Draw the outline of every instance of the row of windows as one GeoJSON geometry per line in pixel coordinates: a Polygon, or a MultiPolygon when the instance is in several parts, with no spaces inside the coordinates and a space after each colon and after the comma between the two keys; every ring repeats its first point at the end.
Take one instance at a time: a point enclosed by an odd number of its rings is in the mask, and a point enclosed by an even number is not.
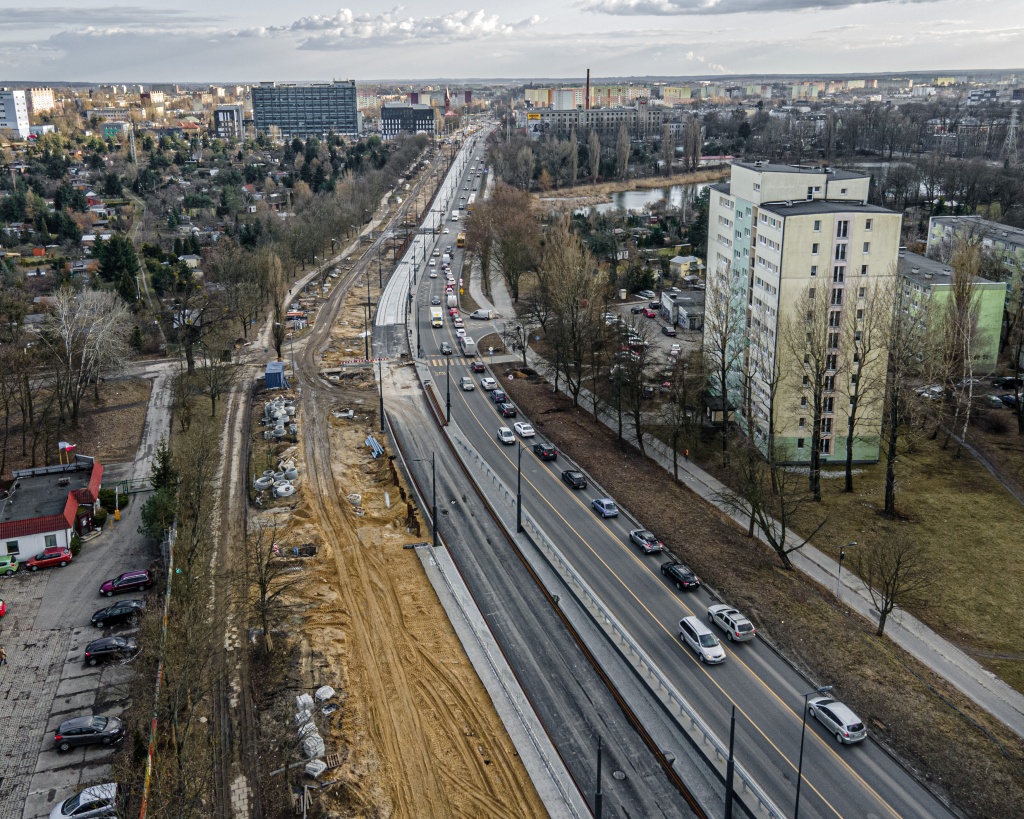
{"type": "Polygon", "coordinates": [[[783,223],[783,219],[778,219],[763,212],[760,217],[761,224],[767,224],[774,228],[780,228],[783,223]]]}
{"type": "Polygon", "coordinates": [[[761,233],[758,237],[758,242],[763,245],[765,245],[771,249],[777,251],[781,250],[781,243],[777,241],[768,238],[761,233]]]}
{"type": "MultiPolygon", "coordinates": [[[[5,542],[7,554],[14,555],[19,555],[20,551],[19,540],[10,540],[5,542]]],[[[54,548],[58,545],[56,535],[52,534],[44,535],[44,548],[54,548]]]]}
{"type": "Polygon", "coordinates": [[[772,272],[778,274],[779,270],[779,266],[759,255],[756,255],[756,264],[763,267],[772,272]]]}

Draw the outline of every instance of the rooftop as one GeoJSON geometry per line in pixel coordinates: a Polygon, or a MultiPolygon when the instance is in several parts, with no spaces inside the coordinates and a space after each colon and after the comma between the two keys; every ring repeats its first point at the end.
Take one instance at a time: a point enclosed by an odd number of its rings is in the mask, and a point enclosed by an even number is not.
{"type": "MultiPolygon", "coordinates": [[[[898,261],[898,270],[901,275],[926,287],[952,285],[953,271],[951,266],[915,253],[901,251],[898,261]]],[[[976,277],[975,282],[985,284],[993,284],[990,280],[980,277],[976,277]]]]}
{"type": "Polygon", "coordinates": [[[92,503],[98,491],[103,469],[92,457],[78,456],[70,464],[15,471],[12,480],[3,482],[0,500],[0,532],[5,536],[32,533],[27,530],[22,531],[11,524],[65,515],[69,506],[70,496],[74,494],[74,508],[81,503],[92,503]]]}
{"type": "Polygon", "coordinates": [[[895,212],[878,206],[847,200],[834,201],[824,200],[799,200],[788,204],[784,202],[764,203],[759,207],[763,211],[768,211],[784,217],[806,216],[806,215],[856,211],[865,213],[890,214],[895,212]]]}
{"type": "Polygon", "coordinates": [[[865,177],[869,174],[836,168],[829,166],[805,166],[766,162],[734,162],[733,164],[746,169],[764,173],[777,173],[810,174],[819,175],[826,174],[836,179],[856,179],[865,177]]]}
{"type": "Polygon", "coordinates": [[[970,228],[986,238],[999,239],[1005,239],[1009,242],[1014,243],[1024,244],[1024,229],[987,220],[977,216],[936,216],[931,219],[937,225],[947,225],[953,228],[960,226],[970,226],[970,228]]]}

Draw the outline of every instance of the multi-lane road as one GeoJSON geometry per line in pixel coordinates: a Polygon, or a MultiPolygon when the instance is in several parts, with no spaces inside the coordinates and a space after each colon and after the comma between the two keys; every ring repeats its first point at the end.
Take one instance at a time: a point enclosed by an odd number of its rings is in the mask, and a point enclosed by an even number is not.
{"type": "MultiPolygon", "coordinates": [[[[727,659],[721,666],[703,666],[678,638],[678,620],[690,614],[705,619],[707,606],[717,601],[704,591],[679,592],[661,575],[659,568],[669,555],[644,556],[628,540],[628,530],[644,522],[626,517],[603,520],[592,511],[589,501],[604,494],[595,486],[574,492],[560,478],[561,471],[571,466],[563,453],[555,462],[541,462],[529,448],[521,457],[524,508],[572,561],[575,568],[660,668],[721,738],[727,736],[732,706],[737,710],[737,758],[777,805],[788,812],[794,807],[804,695],[815,688],[761,641],[725,645],[727,659]]],[[[812,817],[939,817],[953,814],[872,740],[853,746],[840,745],[813,718],[806,725],[800,815],[812,817]]],[[[497,429],[520,419],[503,419],[479,382],[483,374],[501,380],[501,372],[471,373],[469,360],[459,355],[455,330],[445,308],[445,325],[438,329],[430,327],[428,307],[433,296],[444,298],[445,277],[429,278],[426,261],[419,263],[413,302],[413,319],[423,358],[444,396],[446,372],[451,379],[451,418],[508,487],[517,484],[517,447],[498,442],[497,429]],[[464,375],[472,377],[477,389],[467,393],[457,386],[464,375]],[[456,352],[451,356],[440,355],[441,342],[448,342],[456,352]]],[[[482,150],[467,151],[463,178],[448,190],[453,208],[479,184],[482,150]]],[[[452,232],[428,239],[422,260],[436,246],[452,245],[458,223],[450,223],[450,209],[445,216],[452,232]]],[[[502,322],[475,322],[464,318],[470,335],[476,338],[499,328],[502,322]]],[[[457,280],[462,274],[463,252],[456,248],[452,265],[457,280]]],[[[822,646],[823,651],[842,651],[842,645],[822,646]]],[[[543,438],[535,437],[521,442],[528,447],[543,438]]]]}

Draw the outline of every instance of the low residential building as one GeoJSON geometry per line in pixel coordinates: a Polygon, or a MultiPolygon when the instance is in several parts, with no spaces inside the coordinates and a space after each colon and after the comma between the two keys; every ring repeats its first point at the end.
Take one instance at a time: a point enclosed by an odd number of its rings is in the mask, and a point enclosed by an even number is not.
{"type": "Polygon", "coordinates": [[[102,139],[117,139],[128,134],[131,128],[131,124],[127,122],[115,121],[117,122],[102,122],[99,127],[100,132],[102,139]]]}
{"type": "Polygon", "coordinates": [[[0,484],[0,554],[16,554],[22,561],[40,552],[45,548],[60,546],[69,548],[74,533],[83,534],[91,529],[103,473],[103,466],[92,457],[78,455],[71,463],[14,471],[11,479],[0,484]]]}
{"type": "MultiPolygon", "coordinates": [[[[910,299],[910,309],[929,309],[929,323],[934,325],[942,321],[952,291],[953,281],[953,270],[948,264],[909,252],[901,252],[898,264],[898,269],[906,296],[910,299]]],[[[997,367],[1001,332],[1007,288],[1007,284],[977,277],[973,285],[977,307],[976,334],[971,343],[974,373],[978,375],[990,375],[997,367]]]]}
{"type": "Polygon", "coordinates": [[[6,88],[0,88],[0,132],[7,131],[13,132],[22,138],[27,138],[30,134],[30,126],[26,95],[25,91],[6,88]]]}
{"type": "Polygon", "coordinates": [[[649,105],[646,100],[639,100],[632,107],[612,107],[596,109],[532,109],[516,112],[520,127],[526,127],[530,136],[538,137],[546,133],[568,134],[572,129],[576,129],[578,135],[591,128],[610,136],[616,134],[621,124],[625,124],[632,136],[660,133],[664,118],[664,108],[649,105]]]}
{"type": "Polygon", "coordinates": [[[704,324],[705,292],[701,290],[681,290],[676,287],[662,292],[660,312],[670,324],[677,325],[686,330],[697,331],[702,330],[704,324]]]}
{"type": "Polygon", "coordinates": [[[952,256],[953,249],[958,239],[979,241],[985,253],[1009,270],[1024,270],[1024,230],[974,216],[936,216],[930,218],[926,252],[929,257],[948,263],[952,256]]]}
{"type": "Polygon", "coordinates": [[[436,132],[436,122],[435,109],[428,105],[385,102],[381,107],[380,130],[383,140],[392,140],[401,133],[406,133],[410,134],[423,133],[433,136],[436,132]]]}

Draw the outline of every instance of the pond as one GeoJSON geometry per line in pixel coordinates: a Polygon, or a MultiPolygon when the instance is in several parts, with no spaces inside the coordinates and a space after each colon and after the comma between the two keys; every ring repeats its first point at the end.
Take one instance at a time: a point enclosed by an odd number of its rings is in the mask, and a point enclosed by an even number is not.
{"type": "Polygon", "coordinates": [[[654,188],[623,191],[612,194],[612,201],[582,209],[585,213],[605,213],[612,210],[639,211],[647,210],[652,204],[662,201],[667,200],[671,207],[682,208],[685,200],[689,205],[702,190],[707,187],[709,183],[692,183],[654,188]]]}

